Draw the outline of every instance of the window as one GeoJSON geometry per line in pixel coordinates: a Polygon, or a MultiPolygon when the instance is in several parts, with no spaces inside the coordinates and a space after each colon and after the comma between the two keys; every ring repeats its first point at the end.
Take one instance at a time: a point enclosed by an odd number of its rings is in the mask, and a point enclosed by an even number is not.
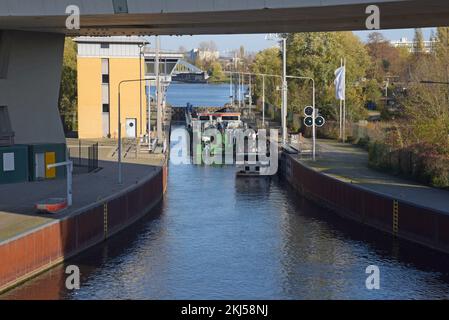
{"type": "Polygon", "coordinates": [[[105,104],[109,104],[110,101],[109,96],[109,85],[107,84],[102,84],[102,103],[105,104]]]}
{"type": "Polygon", "coordinates": [[[9,146],[14,144],[13,137],[14,139],[14,133],[12,130],[11,124],[9,116],[7,107],[5,106],[0,106],[0,146],[9,146]]]}
{"type": "Polygon", "coordinates": [[[102,74],[104,75],[109,74],[109,59],[105,58],[101,60],[102,66],[102,74]]]}
{"type": "Polygon", "coordinates": [[[103,113],[109,113],[110,111],[110,105],[108,104],[103,104],[102,110],[103,108],[103,113]]]}
{"type": "Polygon", "coordinates": [[[239,119],[239,117],[237,116],[223,116],[222,119],[224,121],[238,121],[239,119]]]}
{"type": "Polygon", "coordinates": [[[110,46],[109,43],[101,43],[101,49],[109,49],[110,46]]]}
{"type": "Polygon", "coordinates": [[[7,77],[9,60],[10,50],[10,46],[11,44],[8,37],[6,32],[4,31],[0,31],[0,79],[4,79],[7,77]]]}
{"type": "Polygon", "coordinates": [[[113,0],[114,13],[117,14],[124,13],[128,13],[128,9],[127,0],[113,0]]]}
{"type": "Polygon", "coordinates": [[[7,107],[5,106],[0,106],[0,134],[8,134],[12,132],[11,124],[7,107]]]}
{"type": "Polygon", "coordinates": [[[102,83],[105,84],[109,84],[109,75],[107,74],[103,74],[102,77],[102,83]]]}

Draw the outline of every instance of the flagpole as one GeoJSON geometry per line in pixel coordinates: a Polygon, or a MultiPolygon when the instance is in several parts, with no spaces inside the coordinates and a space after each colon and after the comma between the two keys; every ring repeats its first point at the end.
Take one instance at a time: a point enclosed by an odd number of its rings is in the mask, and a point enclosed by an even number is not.
{"type": "MultiPolygon", "coordinates": [[[[340,106],[339,113],[339,138],[341,142],[343,139],[343,135],[342,118],[342,111],[343,103],[341,99],[339,99],[340,106]]],[[[343,66],[343,58],[341,58],[341,69],[343,66]]]]}
{"type": "Polygon", "coordinates": [[[344,58],[344,62],[345,80],[345,93],[343,103],[343,143],[347,142],[346,141],[346,58],[344,58]]]}

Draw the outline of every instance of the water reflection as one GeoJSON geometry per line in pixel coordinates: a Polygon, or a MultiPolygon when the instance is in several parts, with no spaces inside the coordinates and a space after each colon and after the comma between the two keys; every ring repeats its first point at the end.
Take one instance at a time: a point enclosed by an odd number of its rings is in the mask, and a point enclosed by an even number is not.
{"type": "Polygon", "coordinates": [[[67,262],[81,267],[81,290],[72,293],[65,289],[64,264],[53,269],[0,297],[4,299],[38,298],[43,299],[94,299],[98,298],[149,299],[351,299],[416,299],[449,298],[449,257],[409,243],[395,240],[385,234],[339,218],[332,212],[320,208],[299,196],[276,178],[236,178],[234,167],[213,167],[186,165],[170,167],[168,194],[160,206],[138,223],[110,240],[67,262]],[[379,265],[381,272],[381,290],[371,292],[365,288],[365,268],[370,264],[379,265]]]}

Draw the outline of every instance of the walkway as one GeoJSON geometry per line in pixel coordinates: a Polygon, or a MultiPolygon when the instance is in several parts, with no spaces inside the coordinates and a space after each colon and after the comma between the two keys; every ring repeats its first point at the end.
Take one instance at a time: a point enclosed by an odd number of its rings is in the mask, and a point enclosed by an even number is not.
{"type": "Polygon", "coordinates": [[[100,151],[100,157],[99,166],[101,170],[87,174],[74,174],[73,179],[73,206],[69,209],[55,215],[45,215],[36,213],[34,206],[38,201],[54,197],[65,197],[66,187],[66,179],[47,181],[0,185],[0,243],[6,240],[43,225],[56,219],[60,219],[72,214],[80,209],[93,204],[98,201],[120,192],[157,172],[157,168],[163,164],[163,155],[148,155],[142,159],[125,159],[126,163],[123,164],[123,185],[117,185],[117,162],[101,155],[112,153],[104,146],[100,151]]]}
{"type": "Polygon", "coordinates": [[[349,144],[344,144],[330,140],[318,140],[318,149],[317,161],[313,162],[309,156],[297,156],[297,160],[316,170],[346,182],[356,184],[363,188],[369,189],[379,193],[388,195],[405,201],[414,204],[439,210],[449,214],[449,191],[428,187],[412,181],[399,178],[392,175],[386,174],[368,167],[368,155],[366,151],[362,149],[349,144]]]}

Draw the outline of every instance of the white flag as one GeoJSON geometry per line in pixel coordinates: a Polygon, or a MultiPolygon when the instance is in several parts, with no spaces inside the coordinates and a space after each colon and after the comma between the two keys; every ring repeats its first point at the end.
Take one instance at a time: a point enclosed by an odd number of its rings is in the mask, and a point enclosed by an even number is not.
{"type": "Polygon", "coordinates": [[[346,86],[345,71],[345,66],[338,68],[335,72],[336,79],[335,79],[334,83],[336,87],[336,98],[340,100],[345,100],[345,90],[346,86]]]}

